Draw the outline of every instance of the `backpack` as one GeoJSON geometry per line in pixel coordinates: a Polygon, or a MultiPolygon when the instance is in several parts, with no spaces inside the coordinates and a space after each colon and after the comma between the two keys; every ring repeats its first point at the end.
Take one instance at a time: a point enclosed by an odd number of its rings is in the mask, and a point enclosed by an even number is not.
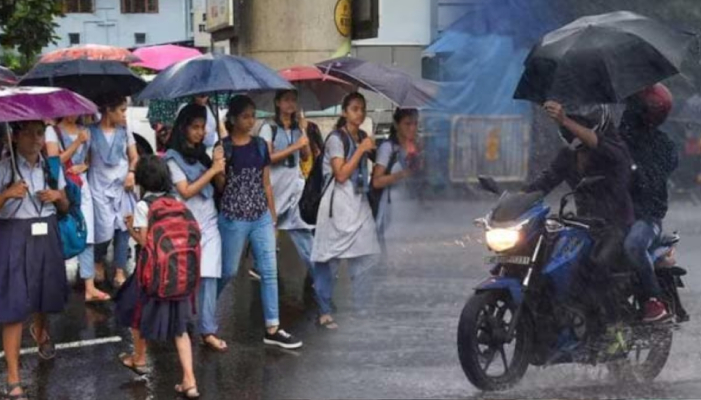
{"type": "MultiPolygon", "coordinates": [[[[391,188],[387,187],[379,189],[374,188],[371,180],[370,188],[370,192],[368,194],[368,198],[372,211],[373,216],[376,220],[378,214],[382,196],[386,189],[388,193],[387,200],[387,204],[391,204],[391,188]]],[[[384,175],[390,175],[393,173],[391,171],[398,161],[399,151],[394,149],[394,144],[391,145],[393,149],[384,175]]]]}
{"type": "MultiPolygon", "coordinates": [[[[344,151],[344,157],[347,159],[350,154],[350,142],[351,138],[346,134],[342,134],[338,131],[333,131],[327,138],[319,155],[314,161],[313,167],[304,187],[299,203],[300,215],[303,221],[310,225],[316,225],[318,214],[318,210],[323,196],[333,180],[331,177],[326,183],[323,174],[323,163],[326,144],[332,135],[338,135],[342,140],[344,151]]],[[[359,138],[363,141],[366,136],[365,132],[359,131],[359,138]]],[[[333,217],[333,205],[330,208],[330,217],[333,217]]],[[[370,156],[371,160],[375,157],[370,156]]]]}
{"type": "MultiPolygon", "coordinates": [[[[222,145],[224,151],[227,168],[231,165],[233,165],[233,143],[231,138],[227,136],[218,143],[222,145]]],[[[268,147],[267,142],[263,139],[257,136],[253,136],[252,140],[257,146],[261,157],[265,158],[268,151],[268,147]]],[[[214,201],[218,211],[221,211],[220,206],[223,195],[223,192],[215,191],[214,201]]]]}
{"type": "MultiPolygon", "coordinates": [[[[58,221],[58,225],[62,246],[62,252],[65,260],[73,258],[82,253],[87,248],[87,238],[88,230],[81,208],[81,187],[69,179],[64,178],[66,185],[64,189],[70,207],[66,213],[57,212],[58,221]]],[[[59,174],[63,171],[59,155],[58,156],[44,157],[43,169],[45,181],[51,190],[58,190],[59,174]]],[[[15,176],[16,164],[12,171],[11,183],[15,181],[15,176]]]]}
{"type": "Polygon", "coordinates": [[[151,297],[166,300],[177,300],[195,296],[200,279],[201,243],[201,233],[199,225],[194,216],[184,203],[171,196],[149,196],[143,200],[149,205],[147,238],[146,242],[139,252],[139,258],[137,266],[139,282],[143,291],[151,297]]]}

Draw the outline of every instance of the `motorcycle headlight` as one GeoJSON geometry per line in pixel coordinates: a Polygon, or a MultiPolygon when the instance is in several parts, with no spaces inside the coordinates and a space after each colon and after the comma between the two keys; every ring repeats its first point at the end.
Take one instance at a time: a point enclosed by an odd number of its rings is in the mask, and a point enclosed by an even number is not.
{"type": "Polygon", "coordinates": [[[510,249],[516,246],[520,239],[521,235],[520,229],[494,229],[486,231],[486,242],[490,249],[497,252],[502,252],[510,249]]]}

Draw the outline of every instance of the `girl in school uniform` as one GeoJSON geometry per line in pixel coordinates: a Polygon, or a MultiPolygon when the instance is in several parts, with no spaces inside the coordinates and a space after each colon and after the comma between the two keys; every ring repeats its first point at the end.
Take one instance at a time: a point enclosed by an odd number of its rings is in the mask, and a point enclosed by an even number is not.
{"type": "Polygon", "coordinates": [[[344,100],[342,106],[342,115],[326,143],[323,170],[326,181],[330,183],[323,195],[319,209],[313,245],[312,260],[315,264],[314,285],[320,310],[318,325],[329,330],[339,328],[333,319],[331,302],[335,275],[341,260],[347,260],[352,283],[353,300],[357,308],[362,308],[371,295],[371,280],[370,273],[380,251],[375,223],[367,196],[370,183],[368,156],[375,148],[374,141],[359,129],[366,117],[366,100],[360,93],[350,93],[344,100]]]}
{"type": "Polygon", "coordinates": [[[218,177],[216,183],[223,192],[221,200],[218,224],[222,240],[222,275],[219,293],[230,279],[236,276],[245,243],[250,242],[256,264],[261,276],[261,292],[266,330],[264,336],[264,343],[288,349],[295,349],[301,347],[302,343],[279,327],[278,282],[275,233],[276,213],[270,177],[270,156],[267,144],[261,138],[250,136],[255,123],[255,104],[248,96],[236,96],[230,102],[225,124],[228,134],[222,141],[226,160],[226,172],[218,177]]]}
{"type": "Polygon", "coordinates": [[[415,145],[418,127],[418,111],[414,109],[397,109],[394,113],[389,139],[378,148],[372,182],[374,189],[383,189],[378,209],[376,220],[378,234],[383,256],[386,256],[385,234],[391,224],[392,216],[392,201],[399,201],[410,198],[406,181],[413,173],[410,165],[411,157],[415,155],[416,150],[415,145]]]}
{"type": "Polygon", "coordinates": [[[7,367],[7,384],[5,396],[9,399],[19,400],[27,398],[21,386],[19,372],[19,359],[23,322],[33,314],[33,322],[29,331],[37,343],[40,357],[51,360],[55,355],[55,349],[50,337],[45,314],[62,312],[69,292],[56,214],[58,210],[67,212],[69,205],[64,192],[65,181],[61,170],[55,190],[51,188],[44,159],[41,154],[45,141],[45,124],[39,120],[12,124],[14,156],[0,160],[0,215],[0,321],[3,333],[3,346],[7,367]]]}
{"type": "Polygon", "coordinates": [[[207,107],[196,104],[189,104],[180,111],[175,123],[165,156],[172,180],[179,198],[184,201],[199,223],[202,234],[201,246],[202,250],[200,291],[198,299],[199,329],[204,344],[210,348],[219,351],[227,351],[227,343],[217,336],[218,328],[216,317],[217,291],[222,268],[222,245],[217,223],[217,212],[214,200],[215,189],[212,183],[215,177],[226,170],[222,147],[215,148],[213,156],[214,162],[207,154],[207,149],[203,141],[205,137],[205,123],[207,116],[207,107]]]}
{"type": "Polygon", "coordinates": [[[70,116],[60,120],[57,125],[47,127],[46,134],[46,151],[49,156],[60,156],[62,164],[70,167],[65,170],[81,187],[81,211],[84,217],[87,228],[87,248],[77,257],[80,269],[80,277],[85,281],[85,299],[86,303],[107,301],[111,299],[109,295],[96,288],[95,283],[94,222],[94,213],[91,189],[87,178],[89,166],[90,133],[87,128],[78,123],[79,116],[70,116]]]}
{"type": "Polygon", "coordinates": [[[299,256],[307,267],[309,275],[313,275],[313,264],[311,260],[311,255],[313,239],[312,232],[313,227],[304,222],[301,217],[298,205],[305,185],[305,180],[300,167],[301,160],[307,160],[312,157],[309,140],[306,134],[307,124],[306,120],[297,118],[297,92],[293,90],[277,91],[275,98],[275,119],[273,123],[264,125],[261,129],[259,136],[268,143],[271,161],[270,175],[276,212],[278,219],[276,229],[286,231],[296,248],[299,256]]]}
{"type": "Polygon", "coordinates": [[[125,216],[133,214],[135,199],[133,192],[135,181],[134,175],[138,156],[135,138],[126,128],[126,115],[127,103],[124,97],[105,100],[100,108],[101,118],[99,123],[90,126],[90,164],[88,172],[89,185],[92,190],[94,210],[94,228],[96,282],[104,280],[104,263],[110,243],[113,243],[114,255],[113,264],[116,269],[113,283],[117,288],[125,282],[129,250],[129,233],[124,223],[125,216]]]}
{"type": "MultiPolygon", "coordinates": [[[[191,342],[186,326],[193,320],[191,300],[189,298],[178,300],[166,300],[150,297],[141,289],[137,275],[133,273],[117,293],[115,313],[118,323],[131,329],[134,347],[134,354],[120,354],[119,359],[122,365],[138,375],[145,375],[150,372],[147,366],[147,341],[174,341],[176,346],[183,373],[182,381],[174,387],[177,393],[186,398],[199,398],[193,366],[191,342]]],[[[135,176],[144,198],[165,196],[171,193],[173,185],[170,176],[170,172],[165,161],[153,154],[143,158],[138,162],[135,176]]],[[[130,234],[141,248],[147,243],[149,205],[144,199],[137,203],[134,215],[125,218],[130,234]]]]}

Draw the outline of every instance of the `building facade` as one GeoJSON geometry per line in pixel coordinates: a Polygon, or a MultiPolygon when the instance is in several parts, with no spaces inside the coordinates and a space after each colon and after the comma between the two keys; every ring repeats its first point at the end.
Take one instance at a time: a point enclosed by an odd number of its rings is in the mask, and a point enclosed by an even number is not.
{"type": "MultiPolygon", "coordinates": [[[[129,48],[168,43],[191,43],[198,37],[194,33],[199,30],[199,18],[205,13],[197,10],[198,2],[203,4],[204,0],[61,0],[64,6],[65,16],[57,20],[56,35],[60,38],[57,43],[46,48],[45,51],[76,45],[89,44],[102,44],[129,48]]],[[[208,41],[206,38],[199,41],[208,41]]]]}

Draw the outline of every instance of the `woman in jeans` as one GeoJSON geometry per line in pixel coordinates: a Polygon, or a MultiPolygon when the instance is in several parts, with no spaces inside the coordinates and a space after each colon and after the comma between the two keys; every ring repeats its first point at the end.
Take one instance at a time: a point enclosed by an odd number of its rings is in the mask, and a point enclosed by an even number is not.
{"type": "Polygon", "coordinates": [[[133,191],[135,184],[134,174],[138,158],[135,138],[126,128],[126,120],[127,100],[121,96],[103,101],[100,108],[101,122],[90,126],[90,167],[88,171],[89,184],[92,189],[95,218],[95,281],[104,281],[104,262],[109,245],[113,243],[114,251],[113,264],[115,268],[114,286],[119,287],[125,282],[129,248],[129,233],[124,222],[125,217],[133,214],[136,201],[133,191]]]}
{"type": "Polygon", "coordinates": [[[323,170],[326,181],[331,182],[324,193],[319,208],[311,261],[315,262],[314,285],[320,310],[319,325],[327,329],[337,329],[338,327],[331,315],[332,311],[331,300],[333,292],[334,277],[342,259],[347,261],[352,282],[353,299],[356,307],[360,309],[365,307],[372,294],[370,271],[377,262],[377,256],[380,252],[376,227],[368,198],[370,175],[367,156],[375,149],[374,141],[370,138],[360,128],[366,117],[366,100],[359,92],[347,95],[343,102],[343,115],[339,120],[335,130],[326,141],[323,170]]]}
{"type": "Polygon", "coordinates": [[[226,171],[217,178],[215,183],[223,192],[218,223],[222,241],[222,270],[219,293],[231,278],[236,276],[246,240],[250,242],[256,264],[261,276],[261,292],[266,329],[264,343],[288,349],[300,348],[303,344],[279,327],[278,283],[275,233],[276,215],[272,187],[270,181],[270,155],[265,140],[250,135],[255,123],[255,104],[248,96],[236,96],[230,102],[225,124],[228,135],[221,143],[225,153],[226,171]]]}

